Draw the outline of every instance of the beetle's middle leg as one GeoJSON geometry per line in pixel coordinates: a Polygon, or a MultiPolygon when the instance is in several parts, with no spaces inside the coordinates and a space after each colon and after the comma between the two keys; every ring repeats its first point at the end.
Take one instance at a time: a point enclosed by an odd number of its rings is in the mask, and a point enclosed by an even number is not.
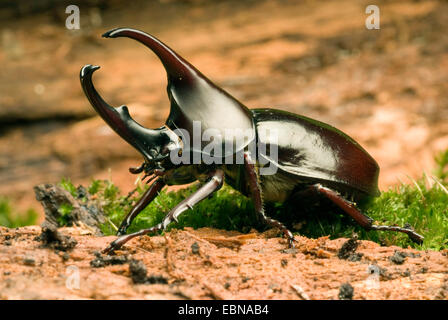
{"type": "Polygon", "coordinates": [[[393,231],[405,233],[408,235],[411,240],[419,244],[423,242],[424,237],[417,233],[410,227],[387,226],[383,225],[373,225],[373,219],[364,214],[351,202],[342,197],[339,193],[320,184],[314,184],[311,188],[324,195],[339,207],[347,214],[353,218],[360,226],[367,230],[372,230],[393,231]]]}
{"type": "Polygon", "coordinates": [[[218,190],[222,187],[224,180],[224,172],[220,169],[213,172],[207,182],[202,186],[193,194],[181,202],[166,215],[162,222],[150,228],[141,230],[137,232],[128,235],[124,235],[118,238],[110,244],[107,248],[103,250],[103,253],[109,254],[118,249],[127,242],[132,239],[139,236],[163,230],[172,222],[177,220],[178,216],[198,203],[209,196],[209,195],[218,190]]]}
{"type": "Polygon", "coordinates": [[[252,159],[249,152],[244,152],[244,163],[245,171],[247,176],[252,197],[254,203],[255,209],[261,221],[273,227],[275,227],[281,230],[288,241],[289,246],[294,248],[294,241],[296,241],[292,233],[287,229],[285,225],[278,221],[266,216],[264,209],[262,191],[260,184],[259,177],[256,168],[252,159]]]}

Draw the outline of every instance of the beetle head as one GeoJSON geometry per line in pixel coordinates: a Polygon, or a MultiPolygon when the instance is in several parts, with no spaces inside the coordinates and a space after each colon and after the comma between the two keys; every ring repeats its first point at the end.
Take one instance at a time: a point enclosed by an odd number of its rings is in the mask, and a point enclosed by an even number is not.
{"type": "Polygon", "coordinates": [[[148,174],[155,169],[161,169],[161,164],[165,159],[169,157],[171,151],[176,150],[181,150],[181,142],[178,136],[172,130],[165,126],[155,129],[149,129],[142,126],[133,119],[130,115],[127,106],[121,106],[115,109],[106,103],[98,93],[92,83],[92,75],[100,66],[85,65],[81,70],[80,77],[82,87],[88,99],[93,107],[97,112],[114,131],[135,148],[145,157],[145,163],[143,168],[148,174]]]}

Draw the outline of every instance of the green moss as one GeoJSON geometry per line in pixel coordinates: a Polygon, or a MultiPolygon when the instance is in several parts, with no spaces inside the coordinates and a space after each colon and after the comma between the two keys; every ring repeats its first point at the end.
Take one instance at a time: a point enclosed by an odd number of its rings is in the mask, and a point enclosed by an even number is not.
{"type": "Polygon", "coordinates": [[[446,183],[448,179],[448,150],[445,151],[440,153],[435,157],[436,167],[434,171],[435,176],[441,180],[442,181],[446,183]]]}
{"type": "MultiPolygon", "coordinates": [[[[417,232],[421,233],[425,238],[424,244],[419,246],[410,241],[406,235],[394,232],[365,231],[337,208],[331,208],[324,212],[318,212],[311,210],[306,215],[294,216],[285,216],[285,208],[280,204],[275,205],[268,213],[286,224],[291,228],[299,222],[302,226],[298,232],[302,235],[314,238],[329,235],[333,238],[349,237],[356,232],[361,239],[366,239],[389,245],[410,246],[421,249],[430,249],[439,250],[448,246],[448,194],[440,185],[435,183],[429,188],[422,180],[410,185],[402,185],[396,188],[392,188],[382,193],[380,197],[372,199],[363,205],[364,212],[374,219],[377,224],[398,225],[403,226],[407,223],[411,224],[417,232]]],[[[253,228],[262,230],[266,227],[258,222],[251,200],[243,196],[228,186],[224,187],[210,198],[203,201],[196,206],[179,217],[179,222],[171,224],[168,229],[188,226],[193,228],[210,227],[246,232],[253,228]]],[[[133,232],[149,227],[161,222],[167,212],[196,190],[199,185],[195,185],[188,188],[174,192],[168,192],[162,191],[158,197],[137,216],[128,231],[133,232]]],[[[103,207],[110,220],[102,229],[107,234],[114,234],[126,214],[145,190],[143,187],[137,194],[129,198],[119,195],[119,191],[115,192],[113,197],[109,197],[103,207]]],[[[107,188],[97,194],[102,198],[107,188]]]]}
{"type": "MultiPolygon", "coordinates": [[[[381,196],[373,200],[367,208],[366,213],[379,222],[395,223],[402,226],[408,222],[411,226],[425,237],[424,243],[420,246],[411,244],[414,247],[421,249],[428,249],[439,250],[447,247],[448,243],[448,192],[439,179],[431,185],[423,178],[411,185],[407,185],[403,184],[396,188],[383,192],[381,196]]],[[[384,236],[388,241],[388,243],[404,246],[410,243],[405,235],[401,235],[389,232],[383,232],[384,236]]],[[[374,232],[370,232],[368,235],[374,239],[380,235],[374,235],[374,232]]]]}
{"type": "Polygon", "coordinates": [[[20,227],[23,226],[36,224],[38,216],[37,212],[32,209],[28,209],[27,211],[23,212],[18,212],[13,209],[8,199],[0,196],[0,225],[10,228],[20,227]]]}
{"type": "Polygon", "coordinates": [[[73,206],[70,204],[62,204],[58,209],[58,211],[60,215],[58,218],[58,222],[60,226],[70,226],[72,223],[71,213],[73,210],[73,206]]]}
{"type": "Polygon", "coordinates": [[[76,198],[77,196],[77,189],[73,184],[69,178],[63,178],[59,184],[61,187],[70,192],[71,195],[76,198]]]}
{"type": "MultiPolygon", "coordinates": [[[[406,222],[426,238],[422,246],[410,241],[406,234],[382,231],[366,231],[355,223],[336,206],[320,207],[301,213],[288,211],[283,204],[275,204],[268,209],[269,215],[283,222],[292,230],[305,236],[314,238],[328,235],[332,238],[349,237],[356,232],[361,239],[366,239],[387,245],[410,246],[415,248],[439,250],[448,247],[448,204],[447,175],[448,151],[437,156],[437,166],[434,177],[430,178],[424,175],[421,179],[389,189],[376,198],[359,205],[365,213],[375,220],[376,224],[405,226],[406,222]]],[[[170,224],[167,229],[187,227],[211,227],[246,232],[253,228],[261,230],[267,227],[259,223],[251,200],[225,185],[222,189],[179,217],[179,222],[170,224]]],[[[107,180],[94,180],[88,188],[100,201],[109,220],[102,228],[106,234],[114,234],[127,213],[148,187],[140,182],[134,194],[124,196],[112,182],[107,180]]],[[[150,227],[162,221],[164,216],[181,201],[196,191],[199,185],[197,184],[175,192],[162,191],[158,197],[138,215],[128,230],[129,233],[150,227]]],[[[72,191],[74,187],[65,181],[65,185],[72,191]]]]}
{"type": "MultiPolygon", "coordinates": [[[[254,209],[251,201],[229,187],[225,185],[223,188],[208,199],[203,201],[190,210],[179,217],[179,222],[170,224],[167,229],[176,228],[181,228],[187,226],[195,228],[206,227],[213,227],[230,230],[248,231],[252,227],[256,226],[256,219],[254,209]]],[[[198,185],[193,185],[188,188],[173,192],[162,191],[157,198],[140,213],[133,222],[128,232],[133,232],[150,227],[162,221],[163,217],[180,202],[197,190],[198,185]]],[[[121,223],[127,213],[146,190],[147,187],[140,185],[137,189],[136,194],[130,197],[120,196],[118,191],[114,193],[114,197],[110,197],[103,208],[110,221],[103,226],[103,231],[107,234],[114,234],[117,226],[121,223]]],[[[106,194],[106,188],[101,188],[97,195],[102,199],[106,194]]]]}

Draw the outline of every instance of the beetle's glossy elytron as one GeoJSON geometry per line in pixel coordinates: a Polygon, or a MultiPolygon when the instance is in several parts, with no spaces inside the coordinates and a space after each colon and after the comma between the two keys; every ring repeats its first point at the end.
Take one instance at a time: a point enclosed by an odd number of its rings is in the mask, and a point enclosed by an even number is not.
{"type": "Polygon", "coordinates": [[[332,201],[364,228],[371,230],[384,230],[404,232],[414,241],[421,243],[424,239],[410,227],[384,226],[374,225],[372,219],[365,215],[349,200],[379,195],[378,184],[379,167],[374,159],[353,139],[332,126],[306,117],[275,109],[249,109],[229,94],[214,84],[193,66],[156,38],[141,31],[125,28],[119,28],[107,32],[102,36],[107,38],[128,37],[143,43],[158,56],[166,70],[168,83],[167,90],[171,105],[170,113],[165,125],[157,129],[144,128],[132,119],[126,106],[112,108],[99,95],[92,84],[92,73],[100,67],[89,65],[84,66],[80,73],[81,85],[92,106],[114,131],[139,151],[144,156],[144,163],[139,167],[129,169],[133,173],[144,172],[155,180],[122,222],[118,233],[121,237],[112,242],[103,252],[110,253],[134,237],[163,229],[181,214],[220,188],[225,181],[234,188],[253,199],[256,211],[265,223],[280,228],[292,247],[295,236],[281,223],[266,216],[263,202],[283,202],[298,196],[306,188],[332,201]],[[224,140],[215,142],[223,145],[230,142],[234,147],[231,154],[222,154],[223,158],[243,152],[243,164],[174,164],[169,156],[172,151],[193,154],[207,154],[205,143],[198,146],[184,145],[176,130],[181,128],[193,136],[193,121],[201,123],[201,130],[214,129],[223,134],[224,140]],[[132,221],[157,195],[164,186],[190,183],[198,180],[204,182],[198,191],[180,203],[168,213],[162,222],[150,228],[126,236],[126,231],[132,221]],[[275,158],[265,154],[265,161],[277,168],[274,175],[260,175],[258,157],[247,147],[252,143],[270,148],[275,146],[278,152],[275,158]],[[247,132],[246,139],[239,139],[237,132],[247,132]],[[275,141],[265,132],[277,132],[275,141]]]}

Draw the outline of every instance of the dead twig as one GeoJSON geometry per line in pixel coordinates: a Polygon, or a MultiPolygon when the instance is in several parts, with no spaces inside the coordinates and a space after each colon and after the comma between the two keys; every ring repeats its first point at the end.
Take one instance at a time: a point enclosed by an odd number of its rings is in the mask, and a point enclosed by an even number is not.
{"type": "Polygon", "coordinates": [[[186,280],[186,278],[182,271],[176,268],[172,255],[172,241],[165,233],[164,237],[166,242],[165,251],[166,266],[168,274],[172,277],[178,280],[186,280]]]}
{"type": "Polygon", "coordinates": [[[310,298],[300,286],[298,285],[291,284],[291,286],[295,291],[301,299],[306,300],[310,300],[310,298]]]}
{"type": "Polygon", "coordinates": [[[200,282],[202,286],[208,290],[210,295],[210,296],[216,300],[226,300],[226,298],[214,288],[207,284],[208,283],[200,282]]]}

